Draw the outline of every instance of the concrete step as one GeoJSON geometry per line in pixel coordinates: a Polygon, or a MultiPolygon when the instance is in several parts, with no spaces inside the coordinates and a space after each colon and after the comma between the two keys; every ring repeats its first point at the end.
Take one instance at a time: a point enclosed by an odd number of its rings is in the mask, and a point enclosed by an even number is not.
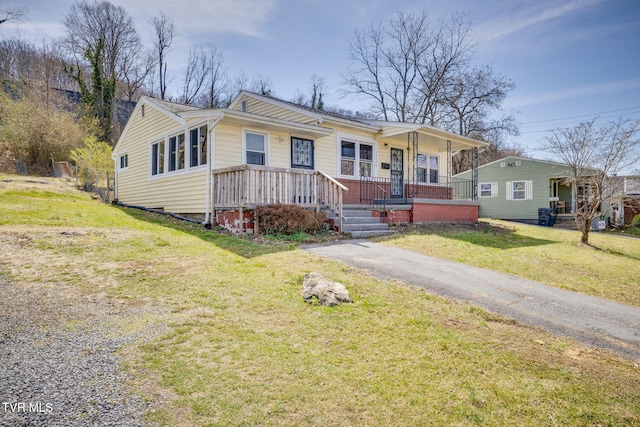
{"type": "Polygon", "coordinates": [[[353,231],[348,233],[350,233],[352,238],[366,238],[382,236],[395,234],[398,233],[394,230],[369,230],[365,231],[353,231]]]}
{"type": "Polygon", "coordinates": [[[379,223],[357,224],[353,224],[343,223],[343,232],[364,231],[372,231],[377,230],[381,231],[388,230],[388,224],[377,222],[379,223]]]}
{"type": "MultiPolygon", "coordinates": [[[[344,220],[343,220],[345,224],[363,224],[376,223],[380,222],[378,217],[345,217],[344,220]]],[[[338,218],[335,215],[334,218],[338,218]]]]}
{"type": "Polygon", "coordinates": [[[346,217],[372,217],[372,213],[370,210],[366,209],[358,210],[350,209],[348,210],[343,210],[343,216],[346,217]]]}

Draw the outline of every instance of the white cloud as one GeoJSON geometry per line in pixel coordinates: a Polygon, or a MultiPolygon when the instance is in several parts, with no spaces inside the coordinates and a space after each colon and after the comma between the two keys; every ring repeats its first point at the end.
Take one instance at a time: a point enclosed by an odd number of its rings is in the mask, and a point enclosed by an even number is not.
{"type": "Polygon", "coordinates": [[[558,5],[556,0],[546,5],[541,2],[537,2],[531,7],[505,15],[498,19],[480,26],[478,32],[485,41],[501,39],[530,27],[544,23],[548,21],[566,16],[591,6],[601,3],[607,0],[573,0],[566,3],[558,5]]]}
{"type": "Polygon", "coordinates": [[[516,109],[528,106],[537,105],[560,101],[568,99],[586,96],[599,95],[631,90],[640,88],[640,79],[628,79],[618,81],[608,82],[579,87],[571,88],[565,90],[530,96],[528,97],[513,98],[507,101],[504,107],[507,109],[516,109]]]}
{"type": "Polygon", "coordinates": [[[133,17],[137,25],[140,26],[149,19],[158,15],[161,11],[173,20],[181,34],[185,35],[194,32],[205,31],[209,33],[227,33],[238,34],[262,38],[268,37],[268,23],[277,4],[277,0],[194,0],[187,2],[178,2],[174,0],[156,0],[152,2],[146,1],[115,0],[113,3],[124,7],[133,17]]]}

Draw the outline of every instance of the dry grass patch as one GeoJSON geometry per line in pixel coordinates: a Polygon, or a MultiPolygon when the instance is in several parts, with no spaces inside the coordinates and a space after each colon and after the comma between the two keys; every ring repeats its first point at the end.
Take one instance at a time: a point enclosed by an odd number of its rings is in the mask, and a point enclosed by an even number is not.
{"type": "MultiPolygon", "coordinates": [[[[134,378],[132,385],[155,403],[147,418],[155,425],[384,425],[388,426],[427,425],[640,425],[640,373],[633,362],[601,351],[588,351],[567,340],[521,325],[466,304],[453,303],[412,286],[376,280],[364,272],[296,249],[288,243],[264,244],[209,232],[189,224],[82,200],[79,205],[93,226],[77,225],[77,234],[62,236],[56,223],[25,231],[24,226],[7,223],[0,226],[1,268],[15,280],[33,286],[65,288],[70,294],[101,295],[127,305],[152,303],[171,310],[170,330],[154,342],[125,348],[122,353],[134,378]],[[303,274],[313,270],[346,285],[355,303],[330,308],[306,304],[301,296],[303,274]],[[94,227],[105,233],[98,238],[92,234],[94,227]],[[47,274],[33,272],[46,268],[47,274]]],[[[461,241],[444,237],[441,244],[461,241]]],[[[503,246],[521,245],[504,240],[503,246]]],[[[533,236],[525,239],[546,240],[533,236]]]]}

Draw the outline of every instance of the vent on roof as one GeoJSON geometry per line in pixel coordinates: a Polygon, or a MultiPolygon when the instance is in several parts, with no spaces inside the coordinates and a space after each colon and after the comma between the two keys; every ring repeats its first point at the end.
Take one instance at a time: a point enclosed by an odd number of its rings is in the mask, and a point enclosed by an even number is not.
{"type": "Polygon", "coordinates": [[[242,101],[241,102],[241,111],[243,112],[247,112],[247,102],[248,101],[244,100],[242,101]]]}
{"type": "Polygon", "coordinates": [[[500,167],[505,167],[506,166],[506,162],[500,162],[500,167]]]}

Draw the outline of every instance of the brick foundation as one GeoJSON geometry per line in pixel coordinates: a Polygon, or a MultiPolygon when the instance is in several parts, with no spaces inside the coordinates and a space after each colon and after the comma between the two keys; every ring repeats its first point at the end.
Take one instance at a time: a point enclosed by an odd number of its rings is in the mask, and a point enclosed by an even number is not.
{"type": "Polygon", "coordinates": [[[253,234],[253,211],[243,210],[243,221],[240,221],[240,210],[221,210],[215,212],[214,225],[216,226],[220,226],[235,234],[253,234]]]}

